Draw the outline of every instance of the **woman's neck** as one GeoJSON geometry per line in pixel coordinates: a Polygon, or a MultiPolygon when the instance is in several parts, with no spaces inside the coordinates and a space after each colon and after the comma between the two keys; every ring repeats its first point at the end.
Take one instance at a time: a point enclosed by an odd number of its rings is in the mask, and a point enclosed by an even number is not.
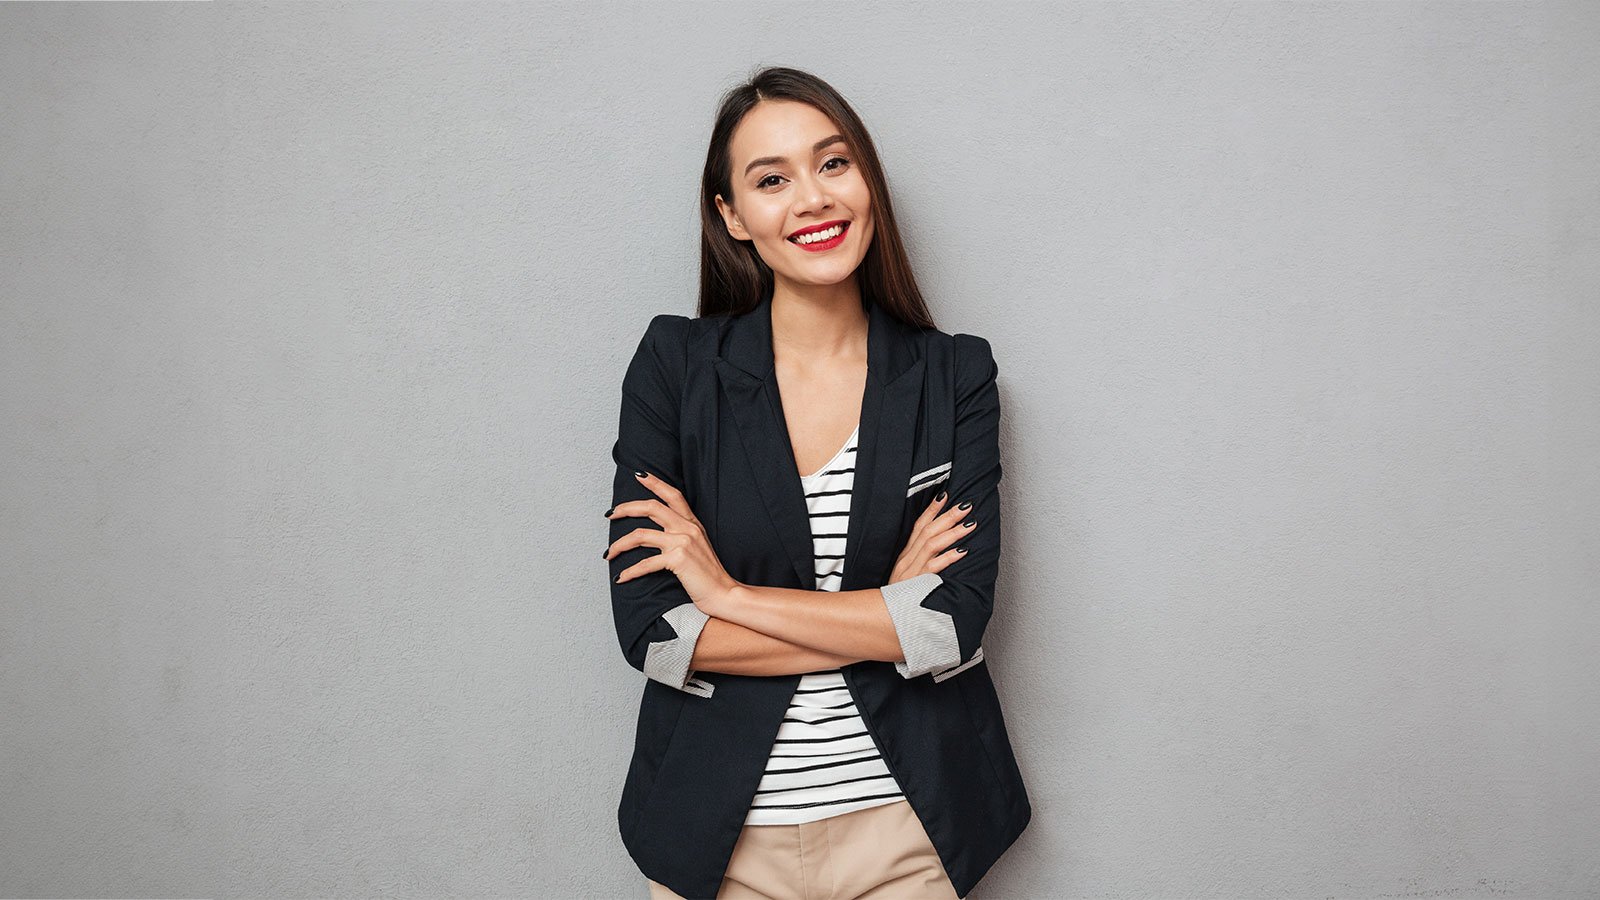
{"type": "Polygon", "coordinates": [[[824,286],[815,292],[797,293],[775,291],[771,309],[772,334],[775,354],[782,348],[809,361],[859,353],[866,342],[869,318],[862,306],[853,278],[844,284],[824,286]]]}

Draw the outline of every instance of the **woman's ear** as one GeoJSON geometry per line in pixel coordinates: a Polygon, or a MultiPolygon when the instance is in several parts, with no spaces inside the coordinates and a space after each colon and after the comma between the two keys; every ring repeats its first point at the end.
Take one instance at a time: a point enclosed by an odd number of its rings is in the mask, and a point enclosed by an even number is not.
{"type": "Polygon", "coordinates": [[[751,239],[748,233],[739,221],[737,215],[733,210],[731,206],[727,204],[719,193],[714,198],[719,212],[722,216],[726,227],[730,235],[736,240],[742,241],[751,239]]]}

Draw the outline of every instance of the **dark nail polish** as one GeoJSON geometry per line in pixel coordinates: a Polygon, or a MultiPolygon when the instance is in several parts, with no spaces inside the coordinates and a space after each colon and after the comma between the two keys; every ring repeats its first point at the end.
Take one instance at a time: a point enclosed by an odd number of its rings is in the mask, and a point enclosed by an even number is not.
{"type": "Polygon", "coordinates": [[[602,557],[605,558],[609,552],[609,547],[608,547],[602,551],[602,557]]]}
{"type": "Polygon", "coordinates": [[[935,502],[943,502],[946,497],[946,491],[940,491],[935,498],[935,502]]]}
{"type": "Polygon", "coordinates": [[[971,507],[972,505],[971,501],[964,501],[957,507],[961,509],[966,509],[971,507]]]}
{"type": "Polygon", "coordinates": [[[963,523],[963,528],[971,528],[975,526],[975,521],[970,520],[963,523]]]}
{"type": "Polygon", "coordinates": [[[639,470],[635,470],[633,473],[637,478],[641,478],[645,477],[647,473],[643,471],[639,470]]]}
{"type": "Polygon", "coordinates": [[[605,517],[609,517],[614,510],[615,506],[607,509],[603,515],[605,517]]]}
{"type": "Polygon", "coordinates": [[[962,548],[958,548],[958,553],[964,554],[967,553],[967,548],[963,547],[962,548]]]}
{"type": "Polygon", "coordinates": [[[614,583],[620,583],[621,581],[621,573],[619,573],[617,577],[614,579],[614,583]]]}

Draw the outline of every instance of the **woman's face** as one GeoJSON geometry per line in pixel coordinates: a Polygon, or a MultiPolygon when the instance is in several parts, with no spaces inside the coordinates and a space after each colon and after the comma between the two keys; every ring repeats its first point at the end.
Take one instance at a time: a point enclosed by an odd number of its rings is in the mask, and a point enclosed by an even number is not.
{"type": "Polygon", "coordinates": [[[864,257],[873,235],[873,218],[868,187],[851,148],[844,141],[837,126],[816,107],[793,101],[763,101],[751,109],[736,128],[730,140],[732,205],[719,194],[715,199],[731,237],[750,241],[778,280],[814,285],[836,284],[851,277],[864,257]],[[840,236],[802,246],[792,239],[825,226],[844,226],[840,236]]]}

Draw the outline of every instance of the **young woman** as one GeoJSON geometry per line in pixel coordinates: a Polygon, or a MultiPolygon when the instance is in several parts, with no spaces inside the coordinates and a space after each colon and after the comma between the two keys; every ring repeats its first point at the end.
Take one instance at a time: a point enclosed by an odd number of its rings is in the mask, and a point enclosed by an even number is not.
{"type": "Polygon", "coordinates": [[[655,898],[945,898],[965,896],[1026,827],[1032,812],[980,644],[992,607],[1001,546],[998,370],[987,340],[935,329],[908,264],[875,148],[854,110],[823,80],[790,68],[768,68],[724,98],[712,134],[702,188],[702,271],[698,317],[654,316],[625,373],[608,544],[614,619],[623,656],[646,676],[633,752],[617,815],[621,836],[655,898]]]}

